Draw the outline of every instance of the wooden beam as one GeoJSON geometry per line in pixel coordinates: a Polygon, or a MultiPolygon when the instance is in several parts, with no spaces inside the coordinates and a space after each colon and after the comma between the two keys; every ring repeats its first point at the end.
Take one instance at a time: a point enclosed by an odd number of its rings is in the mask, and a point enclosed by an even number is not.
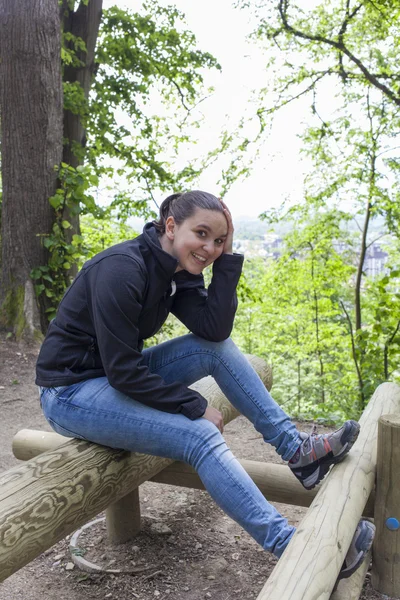
{"type": "MultiPolygon", "coordinates": [[[[306,490],[294,476],[285,464],[266,463],[245,459],[238,460],[263,494],[269,501],[305,507],[309,507],[319,490],[321,486],[317,486],[312,490],[306,490]]],[[[203,490],[204,486],[195,470],[190,465],[177,461],[167,467],[149,480],[151,482],[160,483],[203,490]]],[[[372,493],[365,507],[363,515],[367,517],[373,517],[374,511],[374,493],[372,493]]]]}
{"type": "MultiPolygon", "coordinates": [[[[58,448],[40,455],[0,476],[0,582],[58,541],[81,526],[111,504],[115,503],[172,462],[168,459],[111,449],[79,440],[71,440],[58,448]]],[[[193,386],[206,396],[210,403],[221,411],[226,423],[238,414],[226,399],[212,378],[206,378],[193,386]]],[[[270,370],[263,360],[253,357],[251,362],[263,380],[270,377],[270,370]]]]}
{"type": "Polygon", "coordinates": [[[375,517],[376,533],[374,544],[374,561],[372,573],[372,585],[379,592],[394,598],[400,598],[400,487],[399,483],[400,469],[400,415],[385,415],[380,418],[378,434],[378,448],[375,517]]]}
{"type": "Polygon", "coordinates": [[[400,413],[400,387],[394,384],[384,383],[378,388],[360,419],[361,429],[360,435],[349,456],[340,464],[335,467],[325,480],[288,546],[258,597],[258,600],[328,600],[330,596],[365,505],[375,483],[378,418],[385,413],[400,413]]]}
{"type": "MultiPolygon", "coordinates": [[[[277,502],[305,507],[309,507],[319,490],[320,486],[308,491],[297,480],[285,464],[275,464],[243,459],[239,459],[239,461],[267,499],[272,502],[277,502]]],[[[26,460],[42,452],[55,449],[66,441],[65,437],[55,433],[49,433],[33,430],[22,430],[15,435],[13,442],[14,455],[21,460],[26,460]]],[[[195,489],[204,490],[204,486],[196,471],[190,465],[177,461],[169,465],[149,480],[151,482],[166,484],[195,489]]],[[[368,517],[374,517],[374,494],[372,493],[368,501],[363,514],[368,517]]]]}

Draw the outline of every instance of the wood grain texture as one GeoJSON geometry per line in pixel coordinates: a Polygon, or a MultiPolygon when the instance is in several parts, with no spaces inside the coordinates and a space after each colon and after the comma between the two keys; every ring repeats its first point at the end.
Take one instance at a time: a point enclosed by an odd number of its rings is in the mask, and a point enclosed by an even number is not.
{"type": "Polygon", "coordinates": [[[378,418],[384,413],[400,413],[400,387],[394,384],[386,383],[379,386],[360,419],[361,433],[349,456],[340,464],[336,466],[325,480],[290,543],[258,597],[258,600],[327,600],[330,596],[339,572],[365,505],[374,485],[376,466],[378,418]]]}
{"type": "MultiPolygon", "coordinates": [[[[267,463],[245,459],[239,459],[240,463],[259,488],[265,497],[270,501],[305,507],[309,507],[312,501],[319,491],[320,485],[312,490],[306,490],[293,475],[286,465],[282,464],[267,463]]],[[[66,438],[57,434],[48,434],[44,436],[45,432],[34,430],[22,430],[16,434],[13,443],[14,453],[16,457],[22,460],[27,460],[38,454],[55,448],[65,442],[66,438]]],[[[166,484],[195,489],[204,490],[204,485],[195,470],[190,465],[176,460],[149,480],[151,482],[166,484]]],[[[374,517],[374,494],[373,491],[362,514],[367,517],[374,517]]]]}
{"type": "Polygon", "coordinates": [[[377,529],[373,549],[374,560],[372,574],[372,585],[377,591],[395,598],[400,598],[400,529],[394,531],[387,529],[386,520],[391,517],[400,520],[400,415],[385,415],[380,418],[378,432],[377,478],[376,487],[375,524],[377,529]]]}
{"type": "MultiPolygon", "coordinates": [[[[167,459],[112,449],[79,440],[72,440],[55,449],[40,455],[0,476],[0,582],[58,541],[84,524],[110,505],[118,501],[173,461],[167,459]]],[[[215,406],[223,413],[226,423],[238,414],[226,399],[212,378],[206,378],[194,386],[215,406]]],[[[262,379],[271,374],[261,359],[250,359],[262,379]]]]}

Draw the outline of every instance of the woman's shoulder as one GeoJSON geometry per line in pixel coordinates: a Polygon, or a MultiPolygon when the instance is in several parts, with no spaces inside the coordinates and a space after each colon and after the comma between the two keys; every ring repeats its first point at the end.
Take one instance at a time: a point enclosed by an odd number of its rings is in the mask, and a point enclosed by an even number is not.
{"type": "Polygon", "coordinates": [[[84,264],[83,269],[87,271],[96,266],[100,267],[103,270],[115,269],[120,270],[131,269],[136,267],[144,272],[146,271],[145,261],[143,257],[139,236],[137,238],[131,239],[110,247],[97,254],[84,264]]]}

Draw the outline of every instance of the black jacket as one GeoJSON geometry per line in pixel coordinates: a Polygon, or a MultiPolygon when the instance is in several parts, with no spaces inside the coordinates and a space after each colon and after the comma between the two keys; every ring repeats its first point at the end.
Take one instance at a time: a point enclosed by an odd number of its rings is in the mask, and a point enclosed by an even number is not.
{"type": "Polygon", "coordinates": [[[213,278],[207,292],[202,275],[193,275],[185,271],[176,272],[177,260],[162,249],[153,224],[147,224],[140,236],[107,249],[86,263],[62,299],[55,318],[50,325],[38,358],[36,384],[45,387],[70,385],[87,379],[106,376],[111,386],[139,402],[164,411],[174,413],[181,412],[192,420],[204,414],[208,402],[198,393],[179,383],[166,384],[161,377],[153,373],[141,363],[143,340],[156,334],[171,311],[193,334],[211,341],[222,341],[230,336],[237,304],[236,291],[244,256],[223,254],[213,265],[213,278]],[[172,295],[172,279],[176,284],[176,293],[172,295]]]}

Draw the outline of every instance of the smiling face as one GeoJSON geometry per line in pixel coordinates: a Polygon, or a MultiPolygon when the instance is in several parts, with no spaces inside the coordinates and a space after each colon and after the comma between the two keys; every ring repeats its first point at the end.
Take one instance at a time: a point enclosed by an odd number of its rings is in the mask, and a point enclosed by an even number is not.
{"type": "Polygon", "coordinates": [[[222,254],[228,230],[227,221],[223,212],[197,208],[193,215],[185,220],[178,226],[171,215],[166,221],[166,230],[160,241],[163,248],[178,260],[179,265],[176,271],[185,270],[193,274],[200,274],[204,268],[212,263],[222,254]]]}

